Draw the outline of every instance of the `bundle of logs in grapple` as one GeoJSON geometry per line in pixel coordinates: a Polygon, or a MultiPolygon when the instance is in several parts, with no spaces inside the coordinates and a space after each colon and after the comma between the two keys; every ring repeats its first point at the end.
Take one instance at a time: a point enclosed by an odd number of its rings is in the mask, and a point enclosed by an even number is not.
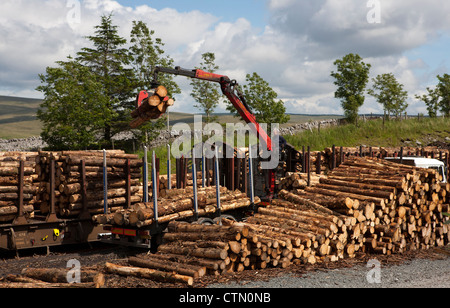
{"type": "MultiPolygon", "coordinates": [[[[36,158],[38,175],[41,181],[46,183],[40,194],[41,203],[40,209],[43,214],[49,213],[50,209],[50,161],[55,160],[55,209],[58,216],[65,217],[79,216],[83,208],[81,162],[84,161],[85,168],[87,209],[91,215],[104,212],[103,169],[103,151],[63,151],[61,152],[39,152],[39,156],[36,158]]],[[[131,204],[141,202],[143,197],[139,194],[142,162],[136,154],[126,154],[121,150],[109,150],[106,155],[107,167],[107,203],[110,211],[114,212],[123,207],[127,202],[127,174],[127,159],[130,164],[130,190],[129,195],[131,204]]]]}
{"type": "Polygon", "coordinates": [[[17,217],[19,201],[19,169],[20,161],[24,162],[23,192],[24,216],[31,219],[34,215],[34,207],[37,203],[36,195],[39,187],[39,183],[35,171],[35,156],[38,154],[34,152],[0,152],[0,223],[13,221],[17,217]]]}
{"type": "MultiPolygon", "coordinates": [[[[193,186],[182,189],[177,189],[165,190],[165,198],[158,198],[158,223],[165,223],[174,220],[184,219],[194,216],[194,201],[193,186]]],[[[150,225],[155,222],[154,206],[153,202],[134,203],[131,207],[117,211],[111,214],[100,214],[93,217],[94,221],[100,224],[112,224],[120,226],[134,226],[141,228],[150,225]]],[[[245,193],[238,191],[230,191],[225,187],[219,187],[220,195],[220,210],[224,212],[248,206],[252,203],[245,193]]],[[[217,207],[216,186],[209,187],[199,187],[197,195],[198,209],[198,216],[204,216],[217,212],[217,207]]],[[[259,198],[255,198],[255,203],[260,203],[259,198]]]]}
{"type": "Polygon", "coordinates": [[[144,99],[141,103],[130,115],[134,118],[130,124],[131,128],[136,128],[146,122],[150,120],[159,118],[163,114],[168,110],[166,109],[174,104],[174,100],[166,95],[168,94],[167,89],[163,86],[159,86],[153,91],[149,91],[149,97],[144,99]]]}

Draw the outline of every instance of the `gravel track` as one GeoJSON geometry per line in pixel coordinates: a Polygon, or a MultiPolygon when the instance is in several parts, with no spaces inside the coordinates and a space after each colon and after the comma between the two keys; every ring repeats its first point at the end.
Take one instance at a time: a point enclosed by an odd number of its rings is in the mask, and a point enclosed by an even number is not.
{"type": "MultiPolygon", "coordinates": [[[[194,288],[254,288],[361,288],[450,288],[450,246],[445,247],[407,253],[403,255],[382,256],[378,255],[361,255],[353,259],[346,259],[328,264],[291,266],[285,269],[275,268],[269,268],[262,270],[246,270],[242,272],[217,276],[206,276],[194,282],[194,288]],[[368,273],[375,269],[367,266],[368,261],[376,258],[379,262],[380,283],[369,283],[367,279],[368,273]]],[[[15,258],[13,252],[0,252],[0,279],[9,274],[20,274],[23,268],[31,267],[66,268],[68,259],[78,259],[83,267],[103,271],[105,262],[127,265],[127,257],[147,254],[141,250],[98,244],[92,246],[84,245],[52,248],[51,255],[45,255],[44,249],[22,252],[20,258],[15,258]]],[[[126,278],[108,274],[106,278],[106,287],[111,288],[185,288],[185,285],[179,284],[158,283],[150,280],[131,277],[126,278]]],[[[377,276],[369,275],[372,279],[377,276]]]]}
{"type": "MultiPolygon", "coordinates": [[[[393,264],[384,260],[381,256],[377,269],[373,266],[368,267],[364,260],[352,266],[346,266],[330,269],[320,268],[304,273],[292,273],[286,272],[274,277],[263,280],[235,280],[224,283],[213,283],[207,286],[211,288],[328,288],[450,288],[450,247],[448,246],[444,249],[435,249],[428,251],[419,252],[417,256],[411,258],[404,261],[398,261],[393,264]],[[378,280],[374,272],[378,271],[379,275],[378,280]]],[[[372,256],[372,258],[377,258],[377,256],[372,256]]]]}
{"type": "Polygon", "coordinates": [[[450,288],[450,258],[443,260],[414,260],[401,265],[388,266],[380,268],[380,283],[369,282],[366,275],[370,274],[371,268],[359,265],[352,268],[346,268],[323,271],[322,270],[313,272],[300,277],[290,274],[285,274],[278,277],[272,278],[267,281],[254,281],[250,282],[246,281],[221,284],[213,284],[208,287],[215,288],[317,288],[450,288]]]}

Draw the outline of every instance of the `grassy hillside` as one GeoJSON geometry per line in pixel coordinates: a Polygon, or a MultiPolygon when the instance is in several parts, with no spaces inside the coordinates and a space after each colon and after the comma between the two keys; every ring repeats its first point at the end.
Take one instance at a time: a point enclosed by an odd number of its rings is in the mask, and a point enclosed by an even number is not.
{"type": "Polygon", "coordinates": [[[41,131],[41,124],[36,117],[37,109],[42,101],[38,99],[18,98],[19,97],[0,96],[0,138],[8,139],[15,138],[22,138],[39,135],[41,131]]]}
{"type": "MultiPolygon", "coordinates": [[[[39,136],[42,128],[40,121],[36,117],[38,108],[43,100],[16,97],[0,96],[0,138],[4,139],[21,138],[25,138],[33,136],[39,136]]],[[[291,121],[281,126],[288,126],[297,123],[305,123],[305,122],[339,117],[340,116],[317,115],[291,115],[291,121]]],[[[194,115],[190,114],[175,112],[170,112],[169,117],[171,126],[177,123],[186,123],[193,126],[194,122],[194,115]]],[[[219,118],[218,123],[235,123],[241,120],[229,114],[218,114],[219,118]]]]}
{"type": "Polygon", "coordinates": [[[396,120],[386,121],[384,126],[381,120],[377,120],[362,122],[357,126],[353,125],[347,125],[322,129],[318,132],[317,130],[303,132],[293,136],[285,136],[286,140],[298,149],[302,146],[310,146],[312,150],[322,150],[333,145],[340,146],[357,146],[361,145],[370,146],[424,146],[437,141],[450,144],[450,120],[447,118],[436,118],[438,119],[422,118],[419,122],[417,118],[402,121],[396,120]]]}

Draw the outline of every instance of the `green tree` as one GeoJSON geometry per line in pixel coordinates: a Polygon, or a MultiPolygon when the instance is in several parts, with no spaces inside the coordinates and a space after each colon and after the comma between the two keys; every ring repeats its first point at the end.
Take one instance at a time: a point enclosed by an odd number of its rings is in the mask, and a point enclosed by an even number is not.
{"type": "Polygon", "coordinates": [[[47,67],[46,74],[39,74],[42,85],[37,87],[37,90],[43,93],[45,97],[37,112],[37,117],[43,124],[42,137],[52,150],[75,149],[86,149],[97,141],[97,134],[111,118],[110,110],[106,108],[109,98],[105,95],[103,85],[97,81],[97,79],[90,69],[69,57],[68,62],[58,61],[58,67],[53,68],[47,67]]]}
{"type": "MultiPolygon", "coordinates": [[[[267,81],[266,81],[255,72],[251,75],[247,73],[246,78],[246,83],[243,87],[243,95],[246,102],[255,116],[256,120],[260,123],[268,123],[268,133],[271,134],[271,124],[274,123],[282,124],[288,122],[290,118],[290,116],[286,114],[286,109],[282,100],[277,100],[278,94],[272,89],[267,81]]],[[[238,113],[234,106],[229,102],[226,109],[239,118],[238,113]]]]}
{"type": "Polygon", "coordinates": [[[334,63],[337,69],[337,72],[331,71],[331,76],[335,78],[334,84],[338,87],[335,93],[335,97],[340,99],[342,107],[344,110],[344,114],[349,122],[356,123],[359,109],[363,104],[365,99],[364,92],[369,79],[369,72],[372,65],[364,63],[359,55],[350,53],[341,59],[337,59],[334,63]]]}
{"type": "Polygon", "coordinates": [[[440,99],[438,104],[440,109],[441,113],[447,117],[449,117],[450,115],[450,75],[446,74],[445,73],[442,77],[438,75],[437,77],[439,81],[437,88],[439,91],[440,99]]]}
{"type": "MultiPolygon", "coordinates": [[[[153,79],[154,71],[156,66],[170,67],[173,66],[173,59],[165,55],[164,44],[160,38],[153,38],[155,32],[149,29],[145,23],[141,21],[133,21],[133,25],[131,33],[131,40],[130,55],[132,60],[131,64],[137,76],[137,87],[136,92],[150,89],[153,79]]],[[[158,130],[164,129],[166,117],[162,117],[155,121],[149,121],[141,126],[138,130],[135,130],[135,137],[143,143],[153,139],[158,135],[158,130]]],[[[166,87],[170,96],[181,93],[179,86],[173,79],[173,75],[165,74],[159,74],[158,78],[158,82],[166,87]]]]}
{"type": "Polygon", "coordinates": [[[79,62],[91,69],[92,73],[96,76],[98,82],[102,84],[105,92],[109,100],[105,107],[109,110],[111,116],[109,120],[104,122],[104,127],[103,131],[104,139],[108,144],[111,142],[111,137],[116,133],[125,129],[128,125],[128,115],[136,95],[135,90],[137,82],[133,71],[129,66],[131,62],[131,55],[125,47],[127,40],[118,35],[118,27],[113,25],[112,14],[106,16],[102,16],[100,25],[95,26],[95,36],[87,36],[87,39],[92,42],[93,48],[84,47],[77,53],[79,62]]]}
{"type": "Polygon", "coordinates": [[[407,99],[408,95],[407,91],[403,91],[403,85],[398,82],[395,77],[391,72],[386,74],[382,74],[373,79],[373,88],[368,90],[369,95],[371,95],[376,98],[377,102],[381,104],[386,112],[390,115],[391,113],[398,117],[405,111],[408,106],[407,99]]]}
{"type": "Polygon", "coordinates": [[[440,96],[439,91],[436,87],[436,89],[432,89],[428,87],[427,88],[428,93],[421,96],[419,95],[415,95],[415,98],[422,101],[426,104],[429,117],[433,118],[437,117],[437,115],[439,108],[439,100],[440,96]]]}
{"type": "MultiPolygon", "coordinates": [[[[219,91],[219,86],[215,83],[197,79],[193,79],[191,82],[193,89],[191,95],[197,103],[194,107],[198,108],[204,112],[206,116],[205,122],[210,123],[216,120],[218,116],[213,116],[214,109],[218,106],[222,95],[219,91]]],[[[202,54],[203,61],[197,69],[200,69],[212,73],[216,72],[220,68],[215,63],[215,54],[210,52],[202,54]]]]}

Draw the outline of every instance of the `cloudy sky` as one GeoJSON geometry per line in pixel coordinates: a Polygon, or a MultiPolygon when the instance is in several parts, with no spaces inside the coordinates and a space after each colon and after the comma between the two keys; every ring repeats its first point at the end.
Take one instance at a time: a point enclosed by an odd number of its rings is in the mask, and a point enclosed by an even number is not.
{"type": "MultiPolygon", "coordinates": [[[[427,86],[435,86],[437,75],[449,73],[450,27],[450,1],[442,0],[233,0],[222,1],[201,0],[29,0],[0,0],[0,95],[42,98],[41,93],[34,90],[39,84],[38,74],[44,73],[47,66],[55,66],[55,61],[63,60],[90,44],[84,37],[93,34],[93,27],[99,24],[101,15],[114,12],[113,19],[121,35],[128,38],[133,20],[143,20],[166,45],[166,51],[180,67],[191,68],[199,64],[202,53],[214,51],[220,72],[243,84],[247,73],[256,72],[270,83],[284,101],[290,113],[322,114],[343,113],[339,102],[334,97],[335,87],[329,73],[334,69],[333,62],[349,53],[358,53],[372,66],[371,77],[392,72],[410,94],[408,114],[427,113],[424,104],[414,99],[414,95],[423,93],[427,86]]],[[[187,80],[176,77],[183,90],[172,111],[195,112],[189,93],[191,89],[187,80]]],[[[382,113],[382,107],[369,96],[360,113],[382,113]]],[[[217,111],[224,111],[224,104],[217,111]]]]}

